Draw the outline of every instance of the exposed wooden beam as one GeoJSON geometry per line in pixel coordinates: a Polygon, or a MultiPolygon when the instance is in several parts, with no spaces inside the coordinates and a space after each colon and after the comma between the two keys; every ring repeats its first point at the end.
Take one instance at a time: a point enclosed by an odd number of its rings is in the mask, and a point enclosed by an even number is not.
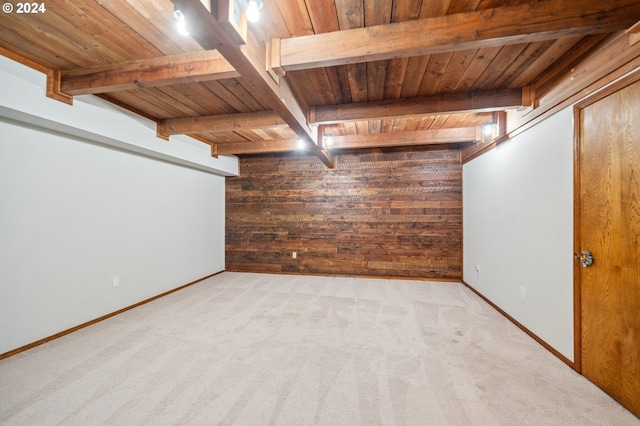
{"type": "Polygon", "coordinates": [[[238,142],[214,144],[212,146],[212,151],[214,148],[217,155],[242,154],[257,154],[268,153],[285,152],[297,150],[297,141],[293,140],[264,140],[266,141],[250,142],[238,142]]]}
{"type": "Polygon", "coordinates": [[[475,127],[468,127],[466,128],[457,128],[426,130],[403,132],[394,132],[370,134],[363,134],[339,136],[332,136],[333,141],[330,149],[367,148],[418,145],[443,144],[474,142],[477,136],[475,127]]]}
{"type": "Polygon", "coordinates": [[[523,106],[523,89],[504,89],[504,90],[464,93],[414,98],[334,105],[312,106],[309,110],[309,123],[326,124],[348,121],[354,121],[384,119],[397,117],[436,114],[470,112],[480,112],[514,108],[523,106]]]}
{"type": "Polygon", "coordinates": [[[162,120],[158,124],[158,133],[163,135],[186,134],[211,133],[260,128],[286,127],[287,123],[277,114],[271,111],[258,112],[194,117],[162,120]]]}
{"type": "Polygon", "coordinates": [[[71,105],[73,105],[73,97],[60,91],[60,71],[50,69],[49,67],[45,66],[11,50],[7,49],[0,45],[0,54],[15,61],[47,75],[46,84],[46,96],[64,103],[71,105]]]}
{"type": "Polygon", "coordinates": [[[497,130],[496,140],[502,141],[506,141],[507,129],[507,122],[506,111],[499,111],[494,113],[497,130]]]}
{"type": "Polygon", "coordinates": [[[251,87],[258,100],[278,114],[301,139],[307,142],[313,151],[327,167],[333,167],[333,162],[329,153],[317,145],[316,129],[312,129],[307,123],[305,111],[299,105],[285,78],[276,81],[267,70],[267,46],[256,39],[251,32],[242,28],[243,22],[234,15],[233,0],[221,0],[209,3],[213,6],[211,12],[199,0],[173,0],[175,6],[182,11],[189,25],[191,37],[206,49],[217,49],[251,87]],[[228,24],[235,21],[235,25],[228,24]],[[246,44],[237,44],[242,41],[246,44]]]}
{"type": "MultiPolygon", "coordinates": [[[[468,143],[476,141],[477,132],[475,127],[462,128],[440,129],[403,132],[396,132],[369,134],[330,136],[332,140],[331,149],[347,149],[366,148],[419,145],[446,144],[468,143]]],[[[296,140],[272,140],[270,141],[246,142],[239,142],[215,144],[214,150],[217,155],[232,154],[256,154],[293,151],[299,149],[296,140]]]]}
{"type": "Polygon", "coordinates": [[[628,29],[627,28],[626,32],[628,35],[629,33],[630,45],[633,45],[639,42],[640,42],[640,21],[636,23],[628,29]]]}
{"type": "Polygon", "coordinates": [[[506,117],[506,111],[502,110],[503,111],[495,111],[493,114],[492,122],[487,122],[482,125],[477,127],[477,136],[475,142],[483,145],[487,145],[491,143],[500,143],[506,141],[506,128],[507,124],[506,117]]]}
{"type": "Polygon", "coordinates": [[[626,29],[640,19],[640,2],[633,0],[606,1],[598,0],[567,0],[562,1],[528,2],[518,6],[494,8],[475,12],[455,14],[438,17],[283,39],[279,41],[279,49],[273,49],[276,55],[279,51],[281,56],[270,60],[274,72],[279,75],[289,71],[424,55],[475,49],[555,39],[567,36],[580,36],[626,29]]]}
{"type": "Polygon", "coordinates": [[[70,95],[92,94],[184,83],[236,78],[240,75],[222,56],[218,51],[210,50],[127,62],[123,63],[65,71],[61,72],[60,90],[70,95]]]}
{"type": "Polygon", "coordinates": [[[61,71],[55,70],[47,70],[46,73],[47,77],[46,84],[46,96],[59,101],[65,103],[69,105],[73,105],[73,96],[61,90],[60,81],[61,83],[61,71]]]}

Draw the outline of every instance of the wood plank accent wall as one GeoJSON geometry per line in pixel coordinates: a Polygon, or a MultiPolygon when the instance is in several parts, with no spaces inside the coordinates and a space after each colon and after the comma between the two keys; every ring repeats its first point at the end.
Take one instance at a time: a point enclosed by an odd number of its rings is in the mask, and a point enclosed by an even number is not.
{"type": "Polygon", "coordinates": [[[226,179],[226,270],[237,271],[297,273],[360,276],[413,277],[449,280],[461,280],[462,198],[460,151],[456,149],[444,150],[432,147],[408,147],[344,151],[336,153],[336,169],[328,169],[315,157],[297,153],[241,157],[240,162],[240,176],[226,179]],[[295,250],[297,258],[291,257],[295,250]]]}

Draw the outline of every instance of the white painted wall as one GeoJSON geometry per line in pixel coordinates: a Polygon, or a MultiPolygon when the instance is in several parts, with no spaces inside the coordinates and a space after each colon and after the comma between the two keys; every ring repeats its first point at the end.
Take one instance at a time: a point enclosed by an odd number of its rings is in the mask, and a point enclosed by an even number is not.
{"type": "Polygon", "coordinates": [[[156,123],[131,113],[91,95],[79,96],[75,97],[73,107],[45,97],[46,87],[46,79],[44,75],[0,55],[0,120],[23,126],[43,128],[50,132],[63,133],[68,137],[73,137],[158,159],[225,176],[238,175],[238,162],[235,156],[210,157],[210,146],[185,136],[172,136],[170,143],[156,137],[156,123]]]}
{"type": "Polygon", "coordinates": [[[237,173],[236,157],[212,159],[205,144],[178,139],[168,142],[156,139],[153,124],[92,97],[77,99],[71,107],[44,97],[44,76],[0,56],[0,227],[0,353],[6,352],[224,269],[224,175],[237,173]],[[119,276],[120,286],[113,288],[113,276],[119,276]]]}
{"type": "Polygon", "coordinates": [[[463,166],[463,207],[464,257],[463,279],[511,316],[569,359],[573,360],[573,138],[572,108],[568,108],[463,166]],[[521,286],[526,289],[525,301],[520,298],[521,286]],[[479,274],[475,269],[476,264],[481,268],[479,274]]]}

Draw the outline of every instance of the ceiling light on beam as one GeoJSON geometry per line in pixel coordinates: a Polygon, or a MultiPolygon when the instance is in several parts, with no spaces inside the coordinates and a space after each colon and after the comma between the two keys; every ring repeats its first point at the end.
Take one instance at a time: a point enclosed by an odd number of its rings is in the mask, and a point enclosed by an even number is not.
{"type": "Polygon", "coordinates": [[[307,143],[302,139],[298,139],[296,145],[297,149],[300,150],[306,150],[307,148],[307,143]]]}
{"type": "Polygon", "coordinates": [[[174,16],[177,21],[177,26],[176,26],[178,33],[184,36],[188,36],[189,34],[187,30],[185,18],[184,14],[179,9],[175,9],[173,13],[174,16]]]}
{"type": "Polygon", "coordinates": [[[482,128],[483,140],[491,140],[495,138],[496,136],[497,123],[493,122],[487,122],[482,125],[482,128]]]}
{"type": "Polygon", "coordinates": [[[325,135],[324,138],[324,144],[327,149],[329,149],[332,147],[333,143],[333,135],[325,135]]]}
{"type": "Polygon", "coordinates": [[[260,17],[260,11],[263,7],[263,0],[245,0],[246,12],[246,16],[248,21],[252,23],[258,22],[260,17]]]}
{"type": "Polygon", "coordinates": [[[494,131],[495,125],[496,124],[492,122],[488,122],[483,125],[483,132],[485,136],[492,136],[494,131]]]}

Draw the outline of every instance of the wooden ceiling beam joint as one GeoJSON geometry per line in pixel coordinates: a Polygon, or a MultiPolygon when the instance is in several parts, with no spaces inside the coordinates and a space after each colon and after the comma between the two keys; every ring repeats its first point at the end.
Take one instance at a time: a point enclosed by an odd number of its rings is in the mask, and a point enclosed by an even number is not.
{"type": "Polygon", "coordinates": [[[281,38],[274,38],[270,40],[268,48],[268,62],[269,60],[268,69],[269,73],[276,77],[282,77],[286,74],[281,64],[281,38]]]}
{"type": "Polygon", "coordinates": [[[47,76],[46,81],[46,96],[52,99],[65,103],[69,105],[73,105],[73,96],[65,92],[61,89],[61,85],[62,73],[57,70],[47,70],[46,73],[47,76]]]}
{"type": "Polygon", "coordinates": [[[630,47],[637,43],[640,42],[640,21],[638,21],[628,29],[627,28],[626,32],[629,36],[630,47]]]}

